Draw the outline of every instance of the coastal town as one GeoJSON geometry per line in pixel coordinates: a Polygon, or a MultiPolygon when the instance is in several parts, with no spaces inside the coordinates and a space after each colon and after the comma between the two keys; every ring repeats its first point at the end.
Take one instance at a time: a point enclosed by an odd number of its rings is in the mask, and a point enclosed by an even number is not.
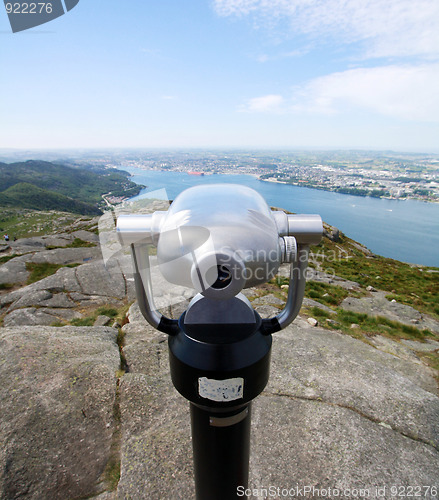
{"type": "Polygon", "coordinates": [[[149,170],[186,172],[191,175],[240,174],[252,175],[263,181],[289,184],[360,196],[394,199],[416,199],[428,202],[439,202],[439,154],[416,154],[387,152],[347,151],[314,152],[310,151],[297,152],[197,151],[172,151],[157,152],[145,151],[120,153],[107,157],[104,161],[107,167],[132,167],[149,170]]]}

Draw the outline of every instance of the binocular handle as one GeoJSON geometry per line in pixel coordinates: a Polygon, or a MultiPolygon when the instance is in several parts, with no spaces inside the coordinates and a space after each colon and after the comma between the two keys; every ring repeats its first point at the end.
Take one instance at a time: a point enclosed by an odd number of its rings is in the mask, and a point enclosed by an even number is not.
{"type": "Polygon", "coordinates": [[[158,330],[170,335],[176,335],[179,331],[178,320],[168,318],[158,312],[154,305],[151,280],[149,252],[147,244],[131,244],[131,253],[133,261],[135,287],[140,311],[149,324],[158,330]]]}
{"type": "Polygon", "coordinates": [[[308,263],[309,249],[309,245],[298,245],[296,257],[290,267],[290,276],[288,294],[284,309],[276,316],[272,318],[263,319],[263,325],[264,333],[269,334],[279,331],[287,326],[295,319],[299,312],[301,307],[304,295],[306,283],[306,271],[308,263]]]}

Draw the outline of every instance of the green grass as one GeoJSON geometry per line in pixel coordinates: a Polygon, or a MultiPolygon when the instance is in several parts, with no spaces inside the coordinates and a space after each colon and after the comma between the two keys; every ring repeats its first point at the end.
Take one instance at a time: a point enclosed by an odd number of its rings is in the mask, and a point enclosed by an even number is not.
{"type": "MultiPolygon", "coordinates": [[[[314,281],[307,281],[305,291],[305,297],[307,297],[329,306],[335,307],[341,304],[344,299],[349,296],[353,296],[358,297],[364,295],[363,293],[345,289],[342,287],[325,283],[314,281]]],[[[276,285],[279,288],[289,284],[289,279],[279,276],[270,281],[270,284],[276,285]]]]}
{"type": "Polygon", "coordinates": [[[323,270],[345,279],[357,282],[362,287],[372,286],[377,289],[388,292],[390,298],[394,298],[397,302],[409,305],[422,312],[430,315],[439,320],[439,272],[438,268],[412,266],[395,260],[379,256],[369,257],[353,246],[353,242],[346,237],[342,237],[341,243],[336,244],[325,238],[322,243],[312,249],[319,254],[318,262],[323,270]]]}
{"type": "Polygon", "coordinates": [[[114,424],[113,433],[110,450],[110,456],[105,468],[103,475],[103,478],[109,491],[116,491],[121,475],[121,442],[122,438],[121,425],[120,395],[119,388],[119,379],[117,382],[117,389],[115,402],[113,408],[113,422],[114,424]]]}
{"type": "Polygon", "coordinates": [[[66,324],[60,321],[56,321],[50,324],[52,325],[49,326],[56,327],[61,327],[66,326],[66,324]]]}
{"type": "Polygon", "coordinates": [[[0,257],[0,265],[5,263],[14,258],[18,255],[15,254],[11,254],[13,255],[7,255],[0,257]]]}
{"type": "Polygon", "coordinates": [[[41,211],[28,209],[8,208],[1,207],[0,214],[0,231],[8,233],[11,239],[15,236],[18,238],[24,238],[55,233],[58,231],[64,231],[66,226],[68,226],[77,220],[78,216],[74,214],[56,211],[41,211]]]}
{"type": "Polygon", "coordinates": [[[332,317],[332,314],[316,306],[314,306],[308,309],[308,310],[312,316],[321,321],[332,317]]]}
{"type": "Polygon", "coordinates": [[[71,248],[92,247],[96,247],[95,243],[88,242],[81,239],[75,237],[73,241],[69,244],[65,246],[60,246],[50,245],[46,247],[47,250],[51,250],[61,248],[71,248]]]}
{"type": "Polygon", "coordinates": [[[5,290],[10,289],[14,287],[14,284],[8,283],[1,283],[0,286],[0,290],[5,290]]]}
{"type": "Polygon", "coordinates": [[[104,472],[104,476],[107,483],[109,491],[116,491],[120,479],[121,471],[121,461],[119,453],[115,452],[112,452],[111,456],[107,464],[104,472]]]}
{"type": "Polygon", "coordinates": [[[418,355],[432,368],[438,371],[439,373],[439,352],[432,352],[428,353],[418,352],[418,355]]]}
{"type": "MultiPolygon", "coordinates": [[[[107,316],[111,318],[118,318],[123,313],[112,307],[102,306],[97,309],[91,314],[86,317],[82,318],[75,318],[70,321],[70,324],[74,326],[93,326],[94,323],[99,315],[103,315],[107,316]]],[[[124,307],[122,308],[126,315],[126,308],[124,307]]]]}
{"type": "Polygon", "coordinates": [[[284,285],[289,285],[289,278],[286,278],[281,276],[277,276],[271,280],[270,281],[269,283],[275,285],[280,288],[284,285]]]}
{"type": "Polygon", "coordinates": [[[90,247],[94,247],[97,245],[94,243],[85,241],[79,238],[75,237],[72,243],[69,244],[65,247],[67,248],[71,248],[90,247]]]}
{"type": "Polygon", "coordinates": [[[353,293],[341,287],[320,282],[312,281],[307,281],[305,291],[305,296],[329,306],[337,306],[347,297],[353,293]]]}
{"type": "Polygon", "coordinates": [[[99,307],[96,311],[97,315],[105,315],[111,318],[115,318],[119,313],[120,312],[116,309],[112,307],[102,306],[103,307],[99,307]]]}
{"type": "Polygon", "coordinates": [[[434,334],[427,329],[421,330],[413,326],[394,321],[382,316],[371,316],[364,313],[358,313],[338,308],[332,314],[317,307],[313,307],[308,310],[310,314],[317,319],[322,327],[330,329],[336,329],[358,338],[358,333],[364,336],[381,335],[395,339],[403,339],[423,341],[427,338],[436,338],[434,334]],[[351,325],[358,325],[354,330],[351,325]],[[325,321],[328,319],[334,320],[332,322],[325,321]]]}
{"type": "Polygon", "coordinates": [[[31,273],[27,281],[27,285],[31,284],[56,273],[60,268],[65,267],[76,267],[81,264],[71,264],[65,265],[49,263],[38,263],[26,262],[26,269],[31,273]]]}
{"type": "Polygon", "coordinates": [[[90,317],[82,318],[75,318],[70,321],[70,324],[74,326],[93,326],[94,322],[96,318],[95,316],[88,316],[90,317]]]}

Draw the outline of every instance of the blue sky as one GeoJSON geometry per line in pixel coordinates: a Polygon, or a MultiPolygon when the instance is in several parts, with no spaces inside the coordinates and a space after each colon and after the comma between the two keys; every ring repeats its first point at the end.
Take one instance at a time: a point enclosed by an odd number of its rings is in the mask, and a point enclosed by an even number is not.
{"type": "Polygon", "coordinates": [[[13,35],[4,8],[0,4],[0,148],[75,148],[136,147],[155,148],[190,147],[285,148],[352,148],[439,152],[439,0],[232,0],[163,0],[157,1],[81,0],[73,10],[53,22],[13,35]]]}

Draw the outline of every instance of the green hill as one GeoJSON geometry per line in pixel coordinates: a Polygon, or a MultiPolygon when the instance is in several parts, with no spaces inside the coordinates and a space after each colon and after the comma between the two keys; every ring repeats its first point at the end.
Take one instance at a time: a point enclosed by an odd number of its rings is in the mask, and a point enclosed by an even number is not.
{"type": "Polygon", "coordinates": [[[0,205],[11,207],[27,208],[37,210],[55,210],[76,213],[86,215],[98,215],[102,212],[94,205],[75,200],[66,196],[44,189],[42,189],[32,184],[22,182],[16,184],[0,193],[0,205]]]}
{"type": "Polygon", "coordinates": [[[0,163],[0,193],[19,183],[28,183],[45,190],[54,192],[67,197],[87,203],[96,204],[102,202],[101,195],[110,192],[116,196],[124,195],[129,196],[135,196],[142,188],[128,179],[128,174],[120,171],[106,170],[98,174],[92,171],[59,165],[44,161],[28,160],[30,161],[8,164],[0,163]]]}
{"type": "Polygon", "coordinates": [[[0,162],[0,207],[17,208],[25,208],[37,210],[55,210],[86,215],[97,215],[101,213],[99,206],[103,204],[102,195],[110,192],[115,196],[133,196],[139,193],[142,187],[129,180],[127,172],[111,169],[100,169],[98,173],[93,171],[65,166],[43,161],[29,160],[30,161],[7,164],[0,162]]]}

